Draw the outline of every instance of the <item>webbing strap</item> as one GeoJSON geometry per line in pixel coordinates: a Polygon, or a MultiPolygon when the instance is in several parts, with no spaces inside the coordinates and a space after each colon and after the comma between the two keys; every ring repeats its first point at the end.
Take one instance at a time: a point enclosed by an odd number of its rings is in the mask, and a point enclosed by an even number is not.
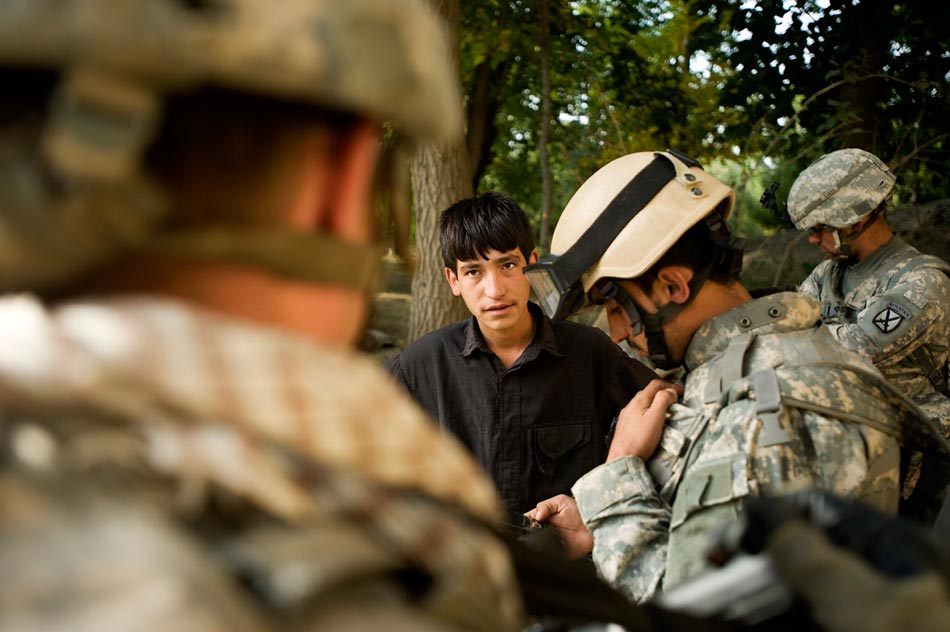
{"type": "Polygon", "coordinates": [[[623,229],[656,195],[669,182],[675,177],[675,169],[669,158],[658,154],[645,169],[641,171],[621,190],[575,243],[553,263],[557,276],[570,282],[578,279],[597,262],[623,229]]]}
{"type": "Polygon", "coordinates": [[[752,334],[741,334],[730,341],[723,355],[722,361],[716,367],[717,374],[711,375],[707,383],[707,389],[705,395],[705,403],[711,403],[718,400],[722,392],[731,384],[743,378],[743,367],[745,355],[754,337],[752,334]]]}
{"type": "Polygon", "coordinates": [[[228,226],[218,226],[158,235],[145,245],[146,249],[157,254],[179,258],[199,260],[223,260],[262,268],[280,276],[316,283],[325,283],[370,293],[374,290],[382,260],[382,248],[377,244],[360,244],[348,243],[325,234],[303,233],[287,229],[228,226]]]}
{"type": "Polygon", "coordinates": [[[782,427],[780,421],[784,414],[784,408],[781,401],[781,395],[777,378],[774,369],[770,369],[756,372],[752,377],[752,383],[756,398],[756,415],[762,424],[762,430],[758,444],[762,447],[787,443],[790,439],[787,433],[782,427]]]}

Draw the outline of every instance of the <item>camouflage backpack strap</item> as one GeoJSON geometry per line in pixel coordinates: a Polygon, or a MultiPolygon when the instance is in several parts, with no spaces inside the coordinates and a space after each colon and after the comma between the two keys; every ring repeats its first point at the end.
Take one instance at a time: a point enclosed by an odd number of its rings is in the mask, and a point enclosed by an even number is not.
{"type": "Polygon", "coordinates": [[[949,276],[950,276],[950,264],[936,256],[919,253],[914,256],[906,258],[885,273],[884,278],[886,282],[885,289],[889,290],[895,285],[901,281],[905,275],[922,268],[927,269],[934,269],[940,271],[949,276]]]}
{"type": "Polygon", "coordinates": [[[794,351],[783,364],[775,368],[783,403],[804,410],[872,427],[897,440],[900,445],[934,455],[943,460],[950,461],[950,445],[920,409],[881,375],[856,358],[842,352],[826,329],[820,327],[814,335],[797,340],[794,351]],[[834,383],[835,378],[845,380],[848,399],[847,405],[827,386],[834,383]]]}
{"type": "Polygon", "coordinates": [[[707,405],[722,399],[728,391],[742,397],[751,396],[756,402],[756,417],[763,426],[759,445],[767,446],[785,443],[790,439],[782,421],[786,415],[786,406],[872,427],[894,438],[902,445],[950,461],[950,445],[918,407],[876,372],[857,358],[845,353],[825,328],[817,328],[811,336],[796,336],[794,344],[782,349],[780,364],[755,370],[748,366],[748,354],[755,348],[753,334],[744,334],[734,338],[713,370],[705,396],[707,405]],[[842,401],[840,392],[831,387],[843,381],[848,397],[848,402],[842,401]],[[735,386],[746,381],[742,389],[735,386]]]}
{"type": "MultiPolygon", "coordinates": [[[[781,420],[785,413],[777,378],[773,369],[761,370],[747,376],[745,369],[746,356],[755,338],[754,333],[745,333],[733,338],[728,345],[720,361],[713,367],[705,395],[706,405],[720,400],[723,392],[729,385],[734,384],[747,377],[751,378],[756,404],[756,416],[763,425],[763,431],[760,437],[760,445],[767,446],[787,443],[789,439],[787,432],[783,429],[781,420]]],[[[750,321],[745,327],[755,327],[756,313],[751,313],[744,318],[750,321]]]]}
{"type": "Polygon", "coordinates": [[[843,278],[846,266],[843,262],[836,260],[827,267],[823,284],[825,289],[822,293],[821,316],[822,322],[826,324],[836,324],[847,320],[853,316],[853,309],[845,304],[842,288],[843,278]]]}

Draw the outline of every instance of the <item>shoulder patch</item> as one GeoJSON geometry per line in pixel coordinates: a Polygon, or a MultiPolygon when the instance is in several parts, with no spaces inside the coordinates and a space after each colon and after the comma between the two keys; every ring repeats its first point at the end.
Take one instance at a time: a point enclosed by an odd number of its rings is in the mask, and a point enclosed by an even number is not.
{"type": "Polygon", "coordinates": [[[876,327],[884,334],[888,334],[894,331],[907,319],[911,318],[911,313],[906,308],[893,302],[888,302],[885,306],[872,317],[872,323],[876,327]]]}
{"type": "Polygon", "coordinates": [[[900,294],[892,294],[884,296],[866,308],[859,318],[859,326],[870,338],[873,342],[883,349],[906,335],[918,335],[929,323],[928,318],[922,318],[922,309],[900,294]]]}

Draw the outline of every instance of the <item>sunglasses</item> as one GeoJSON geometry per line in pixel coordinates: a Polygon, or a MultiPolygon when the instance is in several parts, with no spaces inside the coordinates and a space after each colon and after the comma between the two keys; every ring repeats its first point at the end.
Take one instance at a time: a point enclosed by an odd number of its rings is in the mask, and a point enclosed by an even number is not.
{"type": "Polygon", "coordinates": [[[809,234],[813,236],[820,237],[823,233],[830,232],[837,229],[834,227],[822,224],[819,224],[808,229],[809,234]]]}

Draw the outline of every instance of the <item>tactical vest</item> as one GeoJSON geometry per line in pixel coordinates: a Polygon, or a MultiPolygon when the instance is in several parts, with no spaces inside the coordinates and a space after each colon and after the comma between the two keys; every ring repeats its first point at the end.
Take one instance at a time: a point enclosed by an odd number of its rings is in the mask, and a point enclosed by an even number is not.
{"type": "MultiPolygon", "coordinates": [[[[689,401],[690,408],[674,405],[673,414],[686,413],[680,423],[667,423],[656,456],[646,464],[664,499],[672,505],[671,527],[675,527],[696,510],[735,491],[734,464],[725,463],[700,466],[708,469],[706,481],[696,490],[681,489],[681,482],[687,469],[692,467],[699,453],[694,448],[712,420],[726,407],[742,400],[754,401],[755,420],[762,424],[757,443],[759,448],[790,442],[789,432],[807,432],[804,427],[794,427],[787,412],[792,408],[812,412],[825,417],[871,427],[893,438],[904,448],[924,452],[938,474],[947,481],[950,445],[918,407],[858,357],[844,351],[825,328],[818,328],[809,335],[763,335],[769,339],[771,361],[754,358],[757,334],[747,333],[734,337],[723,354],[711,364],[705,392],[689,401]],[[819,390],[812,385],[843,383],[848,401],[819,396],[819,390]]],[[[901,469],[905,470],[907,458],[901,458],[901,469]]]]}

